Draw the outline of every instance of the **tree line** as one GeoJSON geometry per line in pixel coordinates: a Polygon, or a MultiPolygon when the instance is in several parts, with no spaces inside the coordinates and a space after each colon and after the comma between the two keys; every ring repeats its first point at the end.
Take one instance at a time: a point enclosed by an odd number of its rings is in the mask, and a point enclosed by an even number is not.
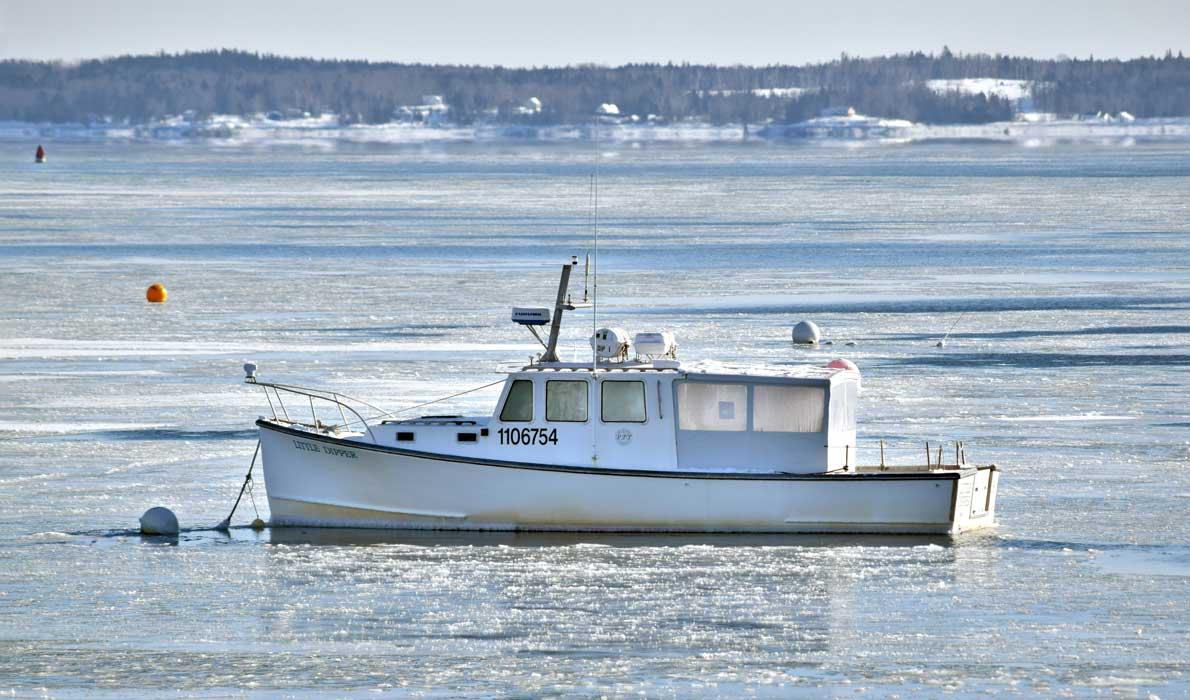
{"type": "Polygon", "coordinates": [[[798,122],[830,109],[853,107],[862,114],[930,123],[980,123],[1010,119],[1018,106],[997,96],[931,91],[925,81],[941,79],[990,78],[1034,81],[1033,109],[1064,115],[1127,111],[1138,117],[1190,116],[1190,62],[1180,53],[1130,59],[1043,59],[981,54],[955,54],[945,48],[937,54],[918,52],[863,59],[844,54],[834,61],[806,65],[728,66],[666,63],[519,68],[310,59],[225,50],[105,58],[76,63],[12,60],[0,61],[0,120],[75,122],[108,118],[137,124],[192,111],[195,115],[309,112],[374,123],[392,121],[400,106],[422,104],[424,95],[441,95],[449,108],[450,121],[465,124],[483,120],[548,124],[588,122],[599,104],[611,102],[623,113],[668,120],[700,120],[715,123],[798,122]],[[544,106],[537,113],[519,109],[530,96],[539,98],[544,106]],[[762,92],[770,88],[798,88],[802,91],[762,92]]]}

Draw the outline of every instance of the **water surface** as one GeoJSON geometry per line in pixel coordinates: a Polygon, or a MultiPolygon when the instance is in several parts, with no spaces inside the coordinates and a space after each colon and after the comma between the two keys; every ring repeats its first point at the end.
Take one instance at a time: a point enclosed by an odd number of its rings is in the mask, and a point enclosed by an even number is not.
{"type": "MultiPolygon", "coordinates": [[[[1180,697],[1189,693],[1190,508],[1190,152],[1185,145],[1143,143],[1032,148],[943,143],[906,146],[607,146],[600,151],[600,324],[676,331],[683,359],[778,364],[854,359],[864,374],[860,456],[874,459],[876,440],[887,440],[893,459],[918,462],[926,441],[965,440],[970,458],[1003,466],[998,530],[955,538],[565,536],[289,531],[189,532],[172,541],[134,535],[137,516],[152,504],[173,507],[186,527],[212,526],[226,515],[253,453],[253,418],[270,410],[261,395],[240,383],[242,362],[257,361],[263,378],[329,387],[396,409],[490,382],[535,351],[530,337],[507,321],[508,307],[551,300],[559,262],[590,249],[590,147],[532,145],[229,150],[193,144],[60,145],[46,166],[28,164],[24,147],[0,147],[0,546],[0,690],[25,695],[374,696],[749,696],[1076,695],[1180,697]],[[812,318],[834,344],[807,351],[788,343],[793,323],[812,318]],[[146,305],[143,289],[159,280],[170,289],[167,305],[146,305]]],[[[561,354],[584,358],[591,317],[574,314],[561,354]]],[[[489,410],[493,388],[434,406],[434,414],[489,410]]],[[[236,518],[268,517],[262,483],[236,518]]]]}

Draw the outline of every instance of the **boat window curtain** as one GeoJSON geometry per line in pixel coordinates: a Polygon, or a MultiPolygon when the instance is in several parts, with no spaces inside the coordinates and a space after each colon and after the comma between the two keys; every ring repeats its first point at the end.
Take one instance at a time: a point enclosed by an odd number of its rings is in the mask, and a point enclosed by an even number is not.
{"type": "Polygon", "coordinates": [[[583,380],[554,380],[546,382],[546,417],[548,421],[563,422],[586,422],[588,412],[588,383],[583,380]]]}
{"type": "Polygon", "coordinates": [[[849,381],[840,385],[833,386],[831,391],[830,414],[830,431],[856,431],[856,410],[858,399],[858,387],[856,382],[849,381]]]}
{"type": "Polygon", "coordinates": [[[601,385],[601,413],[603,422],[632,422],[641,423],[646,421],[645,392],[645,383],[641,381],[603,381],[601,385]]]}
{"type": "Polygon", "coordinates": [[[686,430],[731,431],[745,431],[747,427],[747,385],[694,382],[681,382],[677,386],[679,421],[679,429],[686,430]]]}
{"type": "Polygon", "coordinates": [[[753,430],[757,432],[784,432],[807,433],[822,431],[825,402],[825,389],[818,387],[758,384],[753,387],[753,430]]]}

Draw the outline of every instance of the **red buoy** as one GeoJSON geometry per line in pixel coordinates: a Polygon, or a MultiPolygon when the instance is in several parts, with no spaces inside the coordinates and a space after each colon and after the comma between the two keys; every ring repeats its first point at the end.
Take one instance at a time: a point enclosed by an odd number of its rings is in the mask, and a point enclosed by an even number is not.
{"type": "Polygon", "coordinates": [[[831,361],[827,364],[827,367],[833,369],[859,371],[855,363],[846,359],[839,358],[831,361]]]}
{"type": "Polygon", "coordinates": [[[35,163],[42,163],[46,162],[46,154],[45,150],[42,145],[38,145],[35,155],[35,163]]]}

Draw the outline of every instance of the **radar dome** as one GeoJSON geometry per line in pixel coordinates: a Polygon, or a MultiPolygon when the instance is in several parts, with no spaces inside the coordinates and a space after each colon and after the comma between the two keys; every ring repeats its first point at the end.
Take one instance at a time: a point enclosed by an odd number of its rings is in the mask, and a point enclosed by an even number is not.
{"type": "Polygon", "coordinates": [[[642,332],[635,335],[633,345],[638,356],[647,357],[676,357],[677,347],[675,335],[670,331],[663,331],[659,332],[642,332]]]}
{"type": "Polygon", "coordinates": [[[629,345],[629,335],[627,331],[621,328],[600,328],[591,338],[591,345],[599,359],[623,359],[627,357],[629,345]]]}

